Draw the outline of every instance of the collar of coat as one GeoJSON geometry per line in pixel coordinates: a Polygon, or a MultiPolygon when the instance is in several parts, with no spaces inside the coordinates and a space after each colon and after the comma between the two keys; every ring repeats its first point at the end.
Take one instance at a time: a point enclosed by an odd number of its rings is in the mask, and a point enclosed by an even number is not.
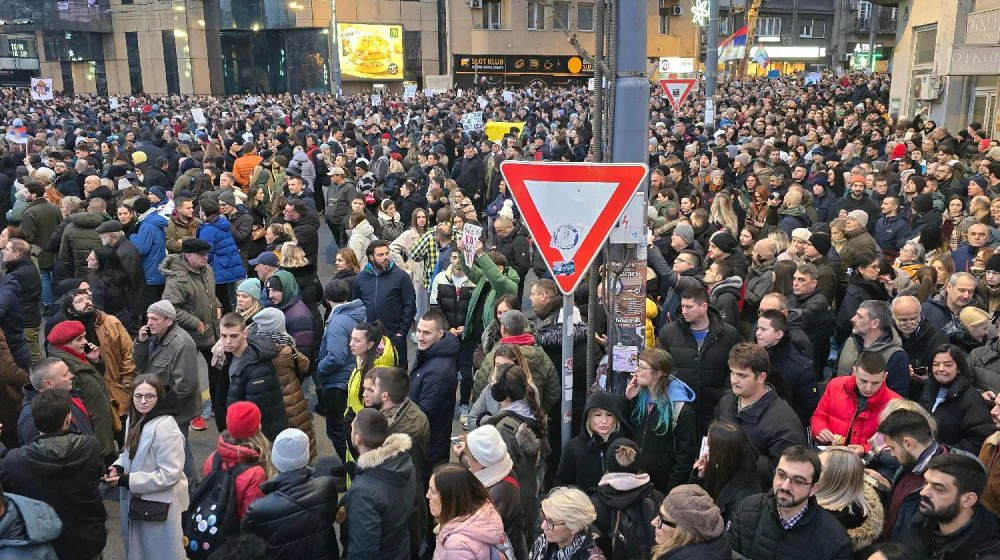
{"type": "Polygon", "coordinates": [[[388,460],[400,454],[408,452],[412,445],[411,438],[405,434],[400,433],[389,435],[381,446],[375,449],[360,454],[357,460],[358,469],[365,470],[376,468],[382,465],[388,460]]]}

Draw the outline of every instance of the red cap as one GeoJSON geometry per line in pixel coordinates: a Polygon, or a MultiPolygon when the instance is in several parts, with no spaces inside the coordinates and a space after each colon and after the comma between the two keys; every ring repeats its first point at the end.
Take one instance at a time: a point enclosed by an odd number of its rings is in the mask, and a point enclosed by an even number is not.
{"type": "Polygon", "coordinates": [[[81,321],[61,321],[55,325],[48,335],[47,339],[49,343],[58,346],[66,345],[81,335],[85,333],[85,327],[81,321]]]}

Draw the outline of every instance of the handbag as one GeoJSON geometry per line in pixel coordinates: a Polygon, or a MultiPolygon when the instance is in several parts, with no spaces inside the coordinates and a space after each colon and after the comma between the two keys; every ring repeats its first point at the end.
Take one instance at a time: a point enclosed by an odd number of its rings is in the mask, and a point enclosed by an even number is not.
{"type": "Polygon", "coordinates": [[[162,522],[166,521],[170,503],[145,500],[137,496],[131,496],[129,504],[129,512],[128,516],[130,520],[153,522],[162,522]]]}

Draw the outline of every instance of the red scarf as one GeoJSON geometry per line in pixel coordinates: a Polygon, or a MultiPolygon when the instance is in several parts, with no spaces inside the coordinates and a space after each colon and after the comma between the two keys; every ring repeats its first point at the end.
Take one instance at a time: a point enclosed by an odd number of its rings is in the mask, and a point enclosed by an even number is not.
{"type": "Polygon", "coordinates": [[[56,348],[66,352],[79,359],[82,361],[89,363],[89,361],[85,354],[80,353],[65,345],[54,345],[56,348]]]}
{"type": "Polygon", "coordinates": [[[522,345],[529,346],[535,344],[535,340],[532,334],[528,333],[524,333],[524,334],[508,336],[501,339],[500,343],[505,344],[522,345]]]}

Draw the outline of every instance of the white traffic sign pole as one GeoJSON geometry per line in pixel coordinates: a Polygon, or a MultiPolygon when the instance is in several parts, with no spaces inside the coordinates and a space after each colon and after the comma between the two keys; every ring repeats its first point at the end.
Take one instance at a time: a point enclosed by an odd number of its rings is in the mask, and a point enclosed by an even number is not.
{"type": "Polygon", "coordinates": [[[571,430],[574,382],[573,339],[574,326],[573,319],[574,300],[572,295],[564,295],[562,313],[563,328],[562,349],[562,363],[560,368],[562,372],[561,427],[561,443],[564,448],[572,436],[571,430]]]}

